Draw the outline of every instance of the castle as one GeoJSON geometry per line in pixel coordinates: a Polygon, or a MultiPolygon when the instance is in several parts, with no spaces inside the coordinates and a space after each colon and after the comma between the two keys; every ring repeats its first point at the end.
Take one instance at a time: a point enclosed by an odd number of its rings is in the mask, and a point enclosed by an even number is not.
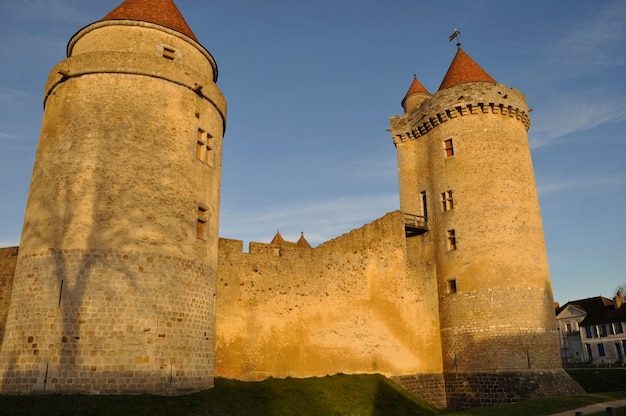
{"type": "Polygon", "coordinates": [[[0,393],[5,394],[83,393],[140,393],[179,394],[213,387],[214,376],[255,381],[270,377],[303,377],[342,373],[382,373],[437,406],[464,408],[581,391],[561,368],[545,244],[527,136],[530,123],[525,97],[518,91],[498,83],[459,47],[438,91],[431,95],[415,77],[402,103],[404,115],[391,117],[390,133],[397,150],[401,209],[312,249],[303,237],[296,243],[285,242],[278,232],[270,244],[252,243],[245,253],[242,241],[218,238],[221,153],[227,104],[217,85],[217,66],[209,51],[200,44],[172,0],[126,0],[102,19],[78,31],[68,43],[67,58],[54,67],[45,86],[42,129],[34,167],[20,247],[0,250],[0,393]]]}

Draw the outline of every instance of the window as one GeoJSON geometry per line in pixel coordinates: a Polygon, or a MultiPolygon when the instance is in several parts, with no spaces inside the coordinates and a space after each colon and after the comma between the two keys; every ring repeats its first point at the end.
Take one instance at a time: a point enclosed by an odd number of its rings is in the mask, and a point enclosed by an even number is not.
{"type": "Polygon", "coordinates": [[[211,164],[211,145],[210,141],[211,137],[207,132],[199,128],[197,134],[196,158],[201,161],[209,165],[211,164]]]}
{"type": "Polygon", "coordinates": [[[590,344],[586,344],[586,346],[588,358],[589,361],[593,360],[593,356],[591,346],[590,344]]]}
{"type": "Polygon", "coordinates": [[[452,195],[452,192],[453,191],[449,190],[442,193],[441,194],[441,201],[442,211],[446,211],[450,210],[454,207],[452,195]]]}
{"type": "Polygon", "coordinates": [[[198,206],[197,213],[197,219],[196,238],[206,240],[207,234],[208,209],[202,206],[198,206]]]}
{"type": "Polygon", "coordinates": [[[448,281],[448,293],[450,294],[457,293],[457,284],[456,279],[453,279],[448,281]]]}
{"type": "Polygon", "coordinates": [[[452,137],[443,141],[445,154],[446,157],[450,157],[454,155],[454,150],[452,137]]]}
{"type": "Polygon", "coordinates": [[[598,355],[602,357],[606,355],[603,343],[599,343],[597,346],[598,350],[598,355]]]}
{"type": "Polygon", "coordinates": [[[567,334],[571,333],[572,331],[572,326],[570,322],[569,321],[566,325],[567,330],[567,334]]]}
{"type": "Polygon", "coordinates": [[[174,48],[163,45],[163,57],[168,59],[173,60],[175,59],[176,50],[174,48]]]}
{"type": "Polygon", "coordinates": [[[448,251],[456,250],[456,239],[455,230],[448,230],[447,233],[447,247],[448,251]]]}
{"type": "Polygon", "coordinates": [[[614,324],[615,329],[615,333],[618,334],[622,334],[623,332],[623,327],[621,322],[618,322],[614,324]]]}
{"type": "Polygon", "coordinates": [[[622,355],[623,357],[621,346],[619,342],[614,344],[615,346],[616,351],[618,359],[622,359],[622,355]]]}
{"type": "Polygon", "coordinates": [[[600,327],[600,337],[606,337],[607,335],[607,328],[605,324],[602,324],[600,327]]]}
{"type": "Polygon", "coordinates": [[[598,329],[596,325],[592,325],[594,326],[591,326],[592,334],[592,338],[598,338],[598,329]]]}
{"type": "Polygon", "coordinates": [[[613,335],[615,334],[613,324],[609,323],[610,324],[607,324],[608,335],[613,335]]]}
{"type": "Polygon", "coordinates": [[[592,334],[591,327],[589,326],[584,326],[585,330],[586,338],[592,338],[592,334]]]}
{"type": "Polygon", "coordinates": [[[427,196],[426,191],[421,191],[423,192],[420,192],[421,201],[422,209],[422,216],[426,219],[428,218],[427,201],[427,196]]]}

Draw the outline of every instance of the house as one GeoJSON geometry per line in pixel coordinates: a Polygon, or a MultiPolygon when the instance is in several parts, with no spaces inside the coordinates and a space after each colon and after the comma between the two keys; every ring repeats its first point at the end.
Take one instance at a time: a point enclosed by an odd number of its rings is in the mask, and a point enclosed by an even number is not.
{"type": "Polygon", "coordinates": [[[623,303],[623,297],[622,293],[618,291],[610,305],[607,305],[587,311],[587,315],[579,324],[581,341],[583,345],[583,357],[585,362],[590,362],[596,364],[625,364],[624,356],[626,351],[626,307],[623,303]]]}
{"type": "Polygon", "coordinates": [[[613,304],[611,300],[602,296],[595,297],[571,301],[556,309],[557,330],[558,329],[561,358],[564,365],[586,362],[585,355],[583,351],[583,344],[581,340],[580,329],[580,324],[585,318],[590,310],[600,309],[613,304]]]}

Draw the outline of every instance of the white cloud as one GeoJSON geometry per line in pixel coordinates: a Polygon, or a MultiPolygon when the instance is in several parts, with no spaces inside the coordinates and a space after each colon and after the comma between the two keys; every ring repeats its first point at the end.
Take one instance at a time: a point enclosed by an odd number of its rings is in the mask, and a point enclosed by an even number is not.
{"type": "Polygon", "coordinates": [[[609,187],[614,188],[615,186],[624,185],[626,182],[626,174],[621,173],[610,176],[592,177],[585,176],[587,177],[568,178],[567,180],[543,183],[539,183],[537,187],[539,194],[547,194],[566,191],[588,189],[597,189],[605,187],[609,187]]]}
{"type": "Polygon", "coordinates": [[[591,16],[580,26],[564,32],[564,36],[553,45],[551,57],[562,65],[573,63],[587,65],[624,65],[626,61],[624,54],[615,53],[622,50],[624,38],[626,31],[626,3],[620,0],[609,3],[595,16],[591,16]]]}
{"type": "Polygon", "coordinates": [[[547,145],[571,133],[591,129],[606,124],[626,120],[626,103],[623,97],[611,97],[599,92],[591,92],[578,91],[570,93],[565,93],[559,98],[549,101],[544,104],[548,108],[541,108],[537,117],[533,119],[533,127],[529,133],[529,137],[531,148],[539,148],[547,145]]]}
{"type": "Polygon", "coordinates": [[[0,140],[14,140],[19,138],[19,136],[12,134],[1,132],[0,133],[0,140]]]}
{"type": "Polygon", "coordinates": [[[346,196],[318,202],[300,201],[282,206],[271,206],[261,207],[257,210],[248,210],[244,211],[221,209],[220,237],[242,239],[248,241],[269,242],[278,228],[286,240],[295,242],[303,231],[309,243],[315,245],[368,223],[384,215],[388,212],[398,209],[399,204],[397,194],[381,194],[380,195],[346,196]]]}

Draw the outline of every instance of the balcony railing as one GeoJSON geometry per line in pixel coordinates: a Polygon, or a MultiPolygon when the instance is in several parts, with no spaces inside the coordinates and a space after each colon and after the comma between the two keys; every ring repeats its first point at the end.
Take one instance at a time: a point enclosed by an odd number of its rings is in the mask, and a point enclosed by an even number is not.
{"type": "Polygon", "coordinates": [[[429,231],[427,220],[427,217],[420,215],[411,214],[407,213],[403,213],[403,220],[405,228],[406,236],[409,237],[420,235],[425,233],[429,231]]]}

